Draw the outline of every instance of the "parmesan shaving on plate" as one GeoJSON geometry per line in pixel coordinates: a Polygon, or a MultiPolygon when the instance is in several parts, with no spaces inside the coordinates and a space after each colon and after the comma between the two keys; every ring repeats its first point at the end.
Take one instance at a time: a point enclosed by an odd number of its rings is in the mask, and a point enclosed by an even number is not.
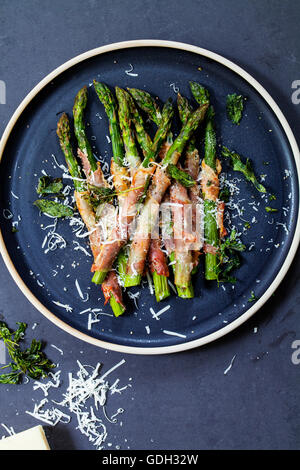
{"type": "Polygon", "coordinates": [[[58,306],[63,308],[68,312],[72,312],[73,310],[72,306],[71,308],[70,305],[66,304],[64,304],[60,303],[62,302],[56,301],[51,301],[58,306]]]}
{"type": "Polygon", "coordinates": [[[176,295],[177,295],[177,291],[173,283],[168,279],[168,283],[171,288],[176,295]]]}
{"type": "Polygon", "coordinates": [[[19,199],[19,197],[12,192],[14,191],[11,191],[12,196],[16,199],[19,199]]]}
{"type": "Polygon", "coordinates": [[[138,299],[140,295],[140,291],[135,293],[130,292],[129,290],[128,293],[129,298],[131,298],[134,302],[136,308],[138,308],[137,299],[138,299]]]}
{"type": "Polygon", "coordinates": [[[130,76],[135,77],[139,76],[138,75],[137,73],[133,73],[131,72],[135,69],[134,68],[132,64],[129,64],[130,68],[129,70],[125,70],[125,73],[130,76]]]}
{"type": "Polygon", "coordinates": [[[149,271],[147,270],[146,274],[149,288],[151,296],[152,295],[154,294],[154,290],[151,277],[149,271]]]}
{"type": "Polygon", "coordinates": [[[175,83],[171,83],[170,86],[174,92],[174,93],[178,94],[176,93],[179,93],[179,87],[176,86],[175,83]]]}
{"type": "Polygon", "coordinates": [[[75,285],[79,295],[82,301],[85,302],[89,299],[89,295],[90,294],[86,293],[86,298],[83,294],[78,281],[76,278],[75,283],[75,285]]]}
{"type": "Polygon", "coordinates": [[[61,164],[58,163],[56,158],[54,154],[51,154],[51,158],[52,157],[54,161],[57,166],[58,167],[66,173],[68,173],[68,169],[65,165],[61,164]]]}
{"type": "Polygon", "coordinates": [[[9,209],[5,208],[2,213],[3,213],[3,217],[8,220],[12,218],[13,216],[12,212],[9,209]]]}
{"type": "MultiPolygon", "coordinates": [[[[53,224],[48,225],[45,227],[41,226],[42,230],[46,230],[49,229],[49,230],[46,234],[42,243],[42,250],[43,248],[46,255],[49,251],[53,251],[59,248],[61,249],[66,248],[66,242],[64,238],[59,234],[56,231],[58,220],[58,219],[54,217],[54,221],[53,224]]],[[[43,214],[46,215],[48,214],[43,214]]]]}
{"type": "Polygon", "coordinates": [[[156,319],[157,320],[159,320],[159,316],[166,311],[172,306],[170,305],[168,305],[156,313],[155,312],[152,307],[150,307],[150,311],[152,315],[152,317],[156,319]]]}
{"type": "Polygon", "coordinates": [[[167,330],[163,330],[163,333],[169,335],[173,336],[177,336],[181,338],[186,338],[186,335],[185,335],[175,332],[167,330]]]}
{"type": "Polygon", "coordinates": [[[98,323],[100,321],[97,316],[97,314],[93,317],[91,313],[89,313],[88,318],[88,330],[90,331],[92,327],[92,326],[94,323],[98,323]]]}

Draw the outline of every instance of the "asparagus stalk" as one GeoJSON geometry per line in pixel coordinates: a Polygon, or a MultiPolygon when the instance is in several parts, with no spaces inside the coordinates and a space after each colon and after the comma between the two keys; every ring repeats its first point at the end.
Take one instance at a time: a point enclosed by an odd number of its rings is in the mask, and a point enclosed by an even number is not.
{"type": "Polygon", "coordinates": [[[148,259],[150,270],[152,274],[155,293],[156,299],[158,302],[170,296],[170,291],[168,283],[169,271],[167,266],[166,257],[161,247],[161,242],[160,238],[152,238],[150,245],[148,259]]]}
{"type": "Polygon", "coordinates": [[[152,141],[145,129],[143,119],[139,112],[131,95],[128,93],[127,97],[130,110],[131,114],[131,118],[135,128],[135,132],[138,143],[143,151],[143,154],[145,157],[150,150],[152,145],[152,141]]]}
{"type": "MultiPolygon", "coordinates": [[[[100,167],[93,153],[85,131],[84,117],[84,113],[87,103],[88,94],[87,93],[87,88],[85,85],[76,95],[73,109],[74,125],[75,133],[83,162],[87,175],[87,179],[93,181],[99,185],[104,187],[107,186],[100,167]],[[85,158],[87,158],[87,162],[85,162],[85,158]]],[[[125,311],[125,307],[122,301],[121,289],[118,285],[117,277],[113,271],[110,275],[109,283],[107,286],[103,286],[103,292],[106,292],[109,298],[110,304],[115,315],[118,316],[125,311]],[[115,296],[114,297],[113,288],[116,294],[116,295],[120,301],[118,302],[115,296]],[[109,292],[109,286],[111,286],[111,290],[109,292]]],[[[92,233],[89,239],[92,241],[97,237],[92,233]]],[[[95,224],[93,230],[96,228],[96,219],[94,215],[95,224]]],[[[85,206],[87,203],[88,198],[85,198],[85,206]]],[[[98,246],[96,254],[98,255],[99,250],[98,246]]]]}
{"type": "Polygon", "coordinates": [[[74,155],[70,140],[71,133],[70,129],[69,120],[66,113],[63,113],[61,117],[58,122],[57,129],[57,133],[62,151],[63,151],[67,165],[75,187],[75,190],[79,192],[85,192],[86,187],[80,167],[77,160],[74,155]]]}
{"type": "MultiPolygon", "coordinates": [[[[156,99],[147,92],[146,91],[133,88],[127,88],[135,100],[139,107],[141,109],[148,114],[149,118],[158,126],[159,126],[164,118],[156,99]]],[[[171,130],[169,130],[166,139],[168,143],[173,143],[173,136],[171,130]]]]}
{"type": "MultiPolygon", "coordinates": [[[[70,141],[70,135],[71,135],[68,117],[67,117],[66,113],[63,113],[57,125],[57,133],[61,147],[65,157],[69,170],[74,182],[75,190],[75,197],[78,209],[82,218],[86,225],[88,230],[93,232],[90,236],[90,243],[94,256],[96,256],[98,252],[97,240],[98,236],[97,231],[95,214],[87,196],[86,186],[82,180],[83,176],[75,156],[74,156],[70,141]]],[[[114,314],[117,316],[126,309],[122,303],[117,301],[112,294],[111,299],[111,304],[114,314]]]]}
{"type": "Polygon", "coordinates": [[[154,137],[152,145],[150,150],[145,157],[142,163],[143,168],[147,168],[150,163],[156,160],[158,153],[170,130],[174,111],[173,108],[171,99],[168,99],[163,108],[160,122],[158,128],[154,137]]]}
{"type": "MultiPolygon", "coordinates": [[[[194,296],[194,291],[192,283],[190,282],[191,283],[187,286],[189,287],[184,287],[177,285],[176,286],[177,293],[180,298],[184,298],[186,299],[193,298],[194,296]]],[[[169,256],[170,262],[172,262],[176,261],[175,258],[175,253],[176,252],[172,251],[169,256]]],[[[176,264],[172,264],[173,272],[175,277],[175,270],[176,264]]]]}
{"type": "Polygon", "coordinates": [[[129,94],[124,90],[116,86],[115,90],[119,106],[119,113],[118,111],[119,120],[125,151],[126,158],[129,164],[130,168],[135,169],[140,165],[141,161],[138,150],[136,145],[135,140],[134,134],[131,128],[131,117],[130,106],[128,98],[129,94]]]}
{"type": "Polygon", "coordinates": [[[119,317],[120,316],[125,312],[125,308],[121,303],[117,301],[114,295],[110,295],[110,305],[112,309],[115,316],[115,317],[119,317]]]}
{"type": "Polygon", "coordinates": [[[176,203],[172,207],[174,231],[175,253],[175,258],[176,262],[175,267],[175,285],[184,288],[191,286],[191,274],[193,267],[192,251],[189,240],[183,230],[184,225],[185,227],[185,217],[184,208],[187,207],[191,208],[191,202],[188,196],[187,189],[177,182],[175,182],[170,189],[170,198],[172,203],[176,203]]]}
{"type": "MultiPolygon", "coordinates": [[[[168,281],[169,272],[167,267],[166,258],[161,248],[159,240],[153,239],[150,245],[149,255],[148,259],[152,275],[156,299],[158,302],[166,298],[170,295],[170,291],[168,281]]],[[[132,88],[127,88],[136,102],[141,109],[148,114],[149,118],[153,120],[158,127],[162,123],[164,113],[166,113],[166,107],[162,115],[159,105],[155,100],[148,92],[132,88]]]]}
{"type": "Polygon", "coordinates": [[[151,147],[146,154],[142,163],[135,173],[131,185],[130,192],[127,193],[124,199],[123,208],[120,217],[120,224],[113,230],[111,235],[106,243],[102,245],[99,255],[96,260],[94,268],[97,272],[93,279],[94,282],[101,283],[105,278],[120,250],[126,243],[129,236],[128,229],[129,225],[134,219],[137,213],[138,204],[148,184],[150,178],[155,171],[155,167],[150,165],[156,158],[159,152],[161,146],[170,128],[173,115],[173,109],[169,100],[165,105],[162,114],[162,120],[158,128],[151,147]]]}
{"type": "MultiPolygon", "coordinates": [[[[219,239],[217,221],[217,205],[215,196],[211,199],[210,193],[203,183],[202,191],[204,195],[204,225],[205,243],[214,247],[217,248],[219,243],[219,239]]],[[[205,153],[204,162],[214,171],[216,171],[216,141],[214,127],[214,116],[213,109],[210,108],[211,111],[208,116],[205,132],[205,153]]],[[[218,261],[216,253],[205,253],[205,276],[207,280],[213,280],[217,279],[217,269],[218,261]]]]}
{"type": "MultiPolygon", "coordinates": [[[[179,296],[185,298],[192,298],[194,294],[191,277],[192,271],[188,266],[192,266],[192,253],[191,251],[183,253],[179,253],[177,249],[173,254],[172,259],[176,260],[176,264],[173,267],[175,279],[175,283],[179,296]]],[[[177,98],[177,102],[180,119],[183,124],[186,123],[192,112],[192,107],[186,98],[185,98],[178,93],[177,98]]],[[[186,161],[191,158],[195,151],[195,136],[193,135],[189,141],[186,148],[186,161]]],[[[187,199],[187,191],[182,187],[182,197],[187,199]]],[[[177,209],[173,209],[174,212],[177,209]]]]}
{"type": "MultiPolygon", "coordinates": [[[[164,245],[166,249],[170,263],[174,275],[175,277],[175,267],[176,263],[175,256],[175,249],[174,234],[172,218],[171,211],[169,211],[164,213],[163,230],[162,236],[164,245]]],[[[189,287],[185,288],[178,286],[176,286],[177,293],[179,297],[184,298],[194,298],[194,292],[192,284],[190,284],[189,287]]],[[[168,204],[170,201],[170,196],[168,191],[164,196],[163,203],[168,204]]]]}
{"type": "Polygon", "coordinates": [[[158,126],[159,126],[162,116],[159,106],[155,99],[146,91],[133,88],[127,88],[130,93],[140,108],[147,113],[152,121],[158,126]]]}
{"type": "Polygon", "coordinates": [[[185,146],[199,125],[204,119],[208,107],[208,103],[200,105],[188,118],[186,122],[182,127],[181,131],[168,151],[167,154],[162,161],[162,166],[166,168],[169,163],[176,165],[182,153],[185,146]]]}
{"type": "Polygon", "coordinates": [[[84,111],[86,107],[87,103],[88,95],[87,88],[85,85],[77,94],[75,100],[73,108],[74,125],[74,129],[75,133],[78,143],[79,148],[87,157],[92,171],[97,171],[97,162],[93,154],[91,146],[87,138],[85,130],[84,117],[84,111]]]}
{"type": "Polygon", "coordinates": [[[159,302],[169,297],[170,295],[170,291],[168,283],[168,276],[159,274],[155,271],[153,271],[152,273],[153,283],[155,292],[155,296],[158,303],[159,302]]]}
{"type": "MultiPolygon", "coordinates": [[[[145,154],[149,153],[153,144],[150,138],[144,128],[142,119],[137,110],[130,96],[126,91],[116,87],[116,94],[119,104],[119,118],[125,150],[127,160],[132,168],[136,169],[141,162],[135,142],[135,138],[130,127],[133,113],[135,119],[138,136],[145,154]]],[[[170,295],[166,277],[164,283],[156,271],[153,275],[154,286],[157,300],[159,301],[170,295]]],[[[119,275],[124,284],[125,279],[127,261],[128,259],[128,254],[124,247],[119,253],[117,260],[117,267],[119,275]]]]}
{"type": "MultiPolygon", "coordinates": [[[[94,80],[94,87],[98,97],[104,106],[109,122],[109,130],[111,139],[113,156],[111,164],[111,169],[114,179],[114,184],[117,191],[120,192],[128,188],[127,179],[128,174],[127,170],[124,166],[124,148],[118,118],[118,109],[116,101],[110,89],[104,84],[94,80]]],[[[92,280],[95,284],[99,284],[103,283],[112,266],[112,263],[109,269],[101,270],[96,270],[92,280]]]]}
{"type": "Polygon", "coordinates": [[[125,247],[120,250],[120,251],[117,258],[117,271],[121,280],[121,281],[124,286],[125,277],[126,273],[126,269],[128,258],[128,253],[126,249],[126,247],[125,247]]]}
{"type": "Polygon", "coordinates": [[[125,282],[125,286],[139,285],[144,270],[145,260],[149,249],[151,233],[156,222],[159,206],[164,195],[171,182],[166,170],[169,163],[176,165],[186,144],[200,123],[204,119],[208,104],[206,103],[194,111],[188,119],[186,123],[182,128],[180,133],[171,146],[161,163],[161,167],[158,167],[155,173],[150,187],[148,191],[147,199],[139,217],[136,232],[134,236],[130,251],[125,282]]]}
{"type": "MultiPolygon", "coordinates": [[[[191,105],[188,100],[179,93],[178,92],[177,99],[177,103],[179,115],[180,119],[182,123],[183,124],[187,122],[187,120],[193,111],[193,107],[191,105]]],[[[192,136],[188,143],[187,142],[186,152],[187,156],[195,150],[196,146],[196,139],[194,135],[192,135],[192,136]]],[[[203,104],[202,102],[198,104],[203,104]]]]}
{"type": "MultiPolygon", "coordinates": [[[[214,111],[211,105],[206,115],[205,140],[205,145],[204,166],[202,162],[202,176],[201,184],[204,201],[204,232],[206,252],[205,255],[205,277],[208,281],[217,279],[217,267],[218,263],[217,256],[217,248],[219,244],[219,236],[217,222],[217,200],[219,192],[219,180],[216,171],[217,167],[216,150],[216,136],[214,126],[214,111]]],[[[208,99],[208,92],[200,85],[195,82],[190,83],[192,92],[197,102],[208,99]]]]}
{"type": "Polygon", "coordinates": [[[109,128],[111,139],[112,144],[113,158],[116,164],[121,167],[124,165],[124,147],[121,135],[120,130],[118,119],[118,111],[117,104],[113,95],[109,88],[105,84],[97,82],[98,81],[94,80],[94,87],[98,97],[104,106],[107,115],[109,120],[109,128]]]}

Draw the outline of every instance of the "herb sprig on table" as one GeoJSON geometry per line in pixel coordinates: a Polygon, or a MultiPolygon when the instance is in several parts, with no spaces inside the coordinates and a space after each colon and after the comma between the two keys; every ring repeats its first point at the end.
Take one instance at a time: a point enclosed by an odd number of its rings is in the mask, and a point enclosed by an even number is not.
{"type": "Polygon", "coordinates": [[[45,355],[42,350],[42,342],[33,339],[30,346],[24,349],[21,349],[20,344],[25,335],[27,323],[17,322],[18,328],[12,332],[4,322],[0,322],[0,341],[2,340],[12,361],[8,364],[0,368],[0,370],[10,368],[10,371],[6,373],[0,374],[0,383],[5,384],[19,384],[24,376],[27,376],[35,380],[46,377],[51,370],[55,365],[45,355]]]}

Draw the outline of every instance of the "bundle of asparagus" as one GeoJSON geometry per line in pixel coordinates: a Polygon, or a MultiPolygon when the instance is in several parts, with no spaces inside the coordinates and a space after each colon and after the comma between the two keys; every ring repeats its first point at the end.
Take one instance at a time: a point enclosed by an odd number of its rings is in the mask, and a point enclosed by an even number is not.
{"type": "Polygon", "coordinates": [[[94,81],[94,89],[107,114],[112,147],[111,178],[105,179],[99,162],[94,155],[85,130],[84,114],[88,99],[87,87],[83,87],[76,96],[73,109],[74,130],[78,145],[77,156],[73,153],[69,120],[65,112],[60,118],[57,127],[57,135],[74,184],[74,196],[78,210],[86,226],[94,261],[92,267],[93,283],[102,285],[105,302],[109,302],[115,315],[119,316],[126,310],[121,289],[139,285],[147,269],[151,271],[157,302],[170,296],[168,264],[172,266],[177,294],[184,299],[194,297],[192,276],[197,270],[201,249],[205,254],[205,278],[209,280],[218,279],[220,259],[219,253],[220,241],[227,234],[223,224],[224,202],[219,201],[219,174],[222,166],[216,156],[216,139],[214,127],[214,111],[211,105],[208,91],[197,82],[190,82],[191,91],[198,105],[195,111],[186,98],[178,94],[177,101],[178,111],[182,126],[178,136],[174,139],[171,129],[174,109],[170,98],[161,109],[157,101],[147,92],[131,88],[127,91],[119,87],[115,87],[115,95],[105,84],[94,81]],[[197,142],[196,131],[202,122],[205,126],[205,149],[201,167],[197,142]],[[160,226],[159,210],[167,205],[171,213],[166,226],[160,226]],[[144,114],[157,126],[153,140],[145,128],[144,114]],[[200,210],[204,206],[204,216],[200,210]]]}

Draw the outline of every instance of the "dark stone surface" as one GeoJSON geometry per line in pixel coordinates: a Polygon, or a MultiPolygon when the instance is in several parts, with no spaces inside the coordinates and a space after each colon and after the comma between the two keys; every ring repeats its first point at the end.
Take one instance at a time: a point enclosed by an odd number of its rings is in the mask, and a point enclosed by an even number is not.
{"type": "MultiPolygon", "coordinates": [[[[153,357],[125,356],[93,347],[66,334],[44,318],[26,299],[16,286],[2,261],[0,271],[0,312],[12,327],[15,321],[26,321],[31,325],[39,323],[33,333],[29,327],[29,336],[34,335],[47,341],[46,351],[53,360],[59,362],[63,380],[67,384],[67,372],[76,370],[76,358],[91,366],[103,361],[105,371],[125,357],[126,363],[112,376],[125,385],[130,377],[132,386],[121,395],[113,395],[108,403],[108,414],[112,415],[119,406],[126,410],[120,419],[124,426],[108,424],[107,443],[133,449],[299,449],[299,435],[300,431],[299,378],[300,365],[294,365],[291,360],[293,340],[300,339],[299,314],[299,286],[300,264],[297,256],[286,277],[270,301],[247,323],[221,340],[200,349],[176,355],[153,357]],[[235,354],[235,360],[228,374],[223,374],[235,354]],[[64,351],[63,357],[50,345],[54,344],[64,351]]],[[[278,103],[295,133],[299,128],[300,106],[291,102],[292,82],[300,78],[300,44],[298,38],[299,2],[263,1],[169,1],[106,0],[98,1],[53,0],[46,6],[37,0],[2,0],[0,7],[0,44],[1,50],[0,79],[7,83],[7,105],[0,105],[0,129],[1,133],[16,107],[34,85],[53,69],[73,56],[100,45],[131,39],[150,38],[175,40],[198,45],[221,54],[241,65],[263,84],[278,103]]],[[[19,386],[1,386],[0,422],[20,431],[38,422],[25,413],[43,394],[32,391],[32,383],[19,386]]],[[[91,444],[75,428],[75,418],[70,425],[61,424],[47,432],[53,448],[78,449],[91,448],[91,444]]],[[[54,389],[49,398],[60,399],[62,393],[54,389]]]]}

